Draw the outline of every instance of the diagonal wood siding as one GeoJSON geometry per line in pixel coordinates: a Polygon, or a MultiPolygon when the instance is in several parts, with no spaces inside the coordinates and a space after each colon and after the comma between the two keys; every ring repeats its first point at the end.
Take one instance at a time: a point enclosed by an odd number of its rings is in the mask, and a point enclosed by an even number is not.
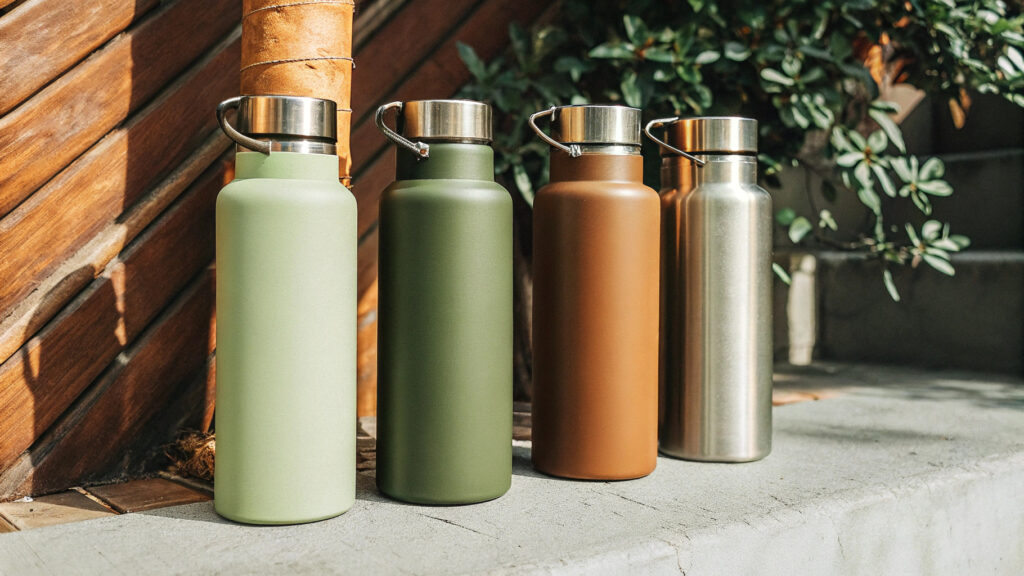
{"type": "MultiPolygon", "coordinates": [[[[215,104],[237,93],[241,0],[102,0],[70,3],[53,0],[0,1],[0,501],[143,471],[180,427],[208,428],[212,415],[214,351],[213,296],[213,209],[216,193],[232,175],[232,146],[216,129],[215,104]]],[[[531,22],[547,4],[534,0],[375,0],[358,3],[355,27],[357,65],[353,88],[353,156],[360,213],[360,375],[364,413],[374,410],[377,198],[393,176],[394,154],[373,127],[372,114],[378,104],[396,99],[449,97],[469,78],[454,49],[457,39],[474,45],[485,59],[504,49],[509,21],[531,22]]]]}

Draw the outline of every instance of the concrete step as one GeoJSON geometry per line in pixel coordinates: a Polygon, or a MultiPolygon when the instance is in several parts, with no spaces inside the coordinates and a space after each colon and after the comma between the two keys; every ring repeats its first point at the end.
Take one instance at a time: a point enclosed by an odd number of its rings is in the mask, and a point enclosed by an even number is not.
{"type": "Polygon", "coordinates": [[[381,496],[369,474],[360,472],[355,507],[338,518],[300,526],[243,526],[220,519],[207,502],[0,535],[0,574],[51,574],[607,574],[708,575],[725,574],[1024,574],[1024,441],[1024,383],[1019,378],[861,366],[827,366],[777,371],[776,388],[830,392],[830,398],[775,407],[773,453],[762,461],[744,464],[708,464],[661,458],[653,475],[627,482],[568,481],[537,474],[530,466],[530,442],[515,443],[512,489],[502,498],[478,505],[437,507],[402,504],[381,496]]]}
{"type": "Polygon", "coordinates": [[[1024,251],[993,251],[971,250],[953,257],[957,276],[947,277],[922,264],[919,269],[893,268],[895,281],[903,301],[894,303],[883,286],[881,264],[860,254],[825,252],[810,255],[779,253],[776,260],[794,269],[792,287],[776,282],[775,306],[776,326],[776,356],[805,364],[812,357],[831,360],[895,363],[937,367],[949,367],[1021,374],[1024,370],[1024,257],[1024,251]]]}

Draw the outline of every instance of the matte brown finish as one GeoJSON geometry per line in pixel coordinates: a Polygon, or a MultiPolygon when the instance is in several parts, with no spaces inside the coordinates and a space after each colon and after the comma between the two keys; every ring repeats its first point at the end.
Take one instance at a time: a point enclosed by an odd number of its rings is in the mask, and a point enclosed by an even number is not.
{"type": "Polygon", "coordinates": [[[656,192],[642,184],[642,156],[587,154],[574,159],[554,149],[551,158],[551,183],[538,192],[534,206],[534,317],[533,464],[541,472],[572,478],[609,480],[642,477],[654,470],[657,455],[659,288],[659,201],[656,192]]]}

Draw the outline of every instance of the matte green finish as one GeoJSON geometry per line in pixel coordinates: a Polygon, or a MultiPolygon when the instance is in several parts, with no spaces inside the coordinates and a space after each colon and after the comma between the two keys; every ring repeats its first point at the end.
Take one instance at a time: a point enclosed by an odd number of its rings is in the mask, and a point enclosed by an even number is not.
{"type": "Polygon", "coordinates": [[[513,346],[512,201],[507,191],[493,181],[493,151],[488,145],[431,143],[429,159],[419,160],[401,148],[398,153],[398,180],[383,193],[380,209],[377,484],[381,491],[397,499],[426,504],[459,504],[483,501],[502,496],[511,485],[511,469],[513,346]]]}
{"type": "Polygon", "coordinates": [[[257,524],[284,524],[314,521],[342,514],[352,506],[355,496],[357,223],[355,198],[338,181],[338,158],[334,155],[240,152],[236,160],[236,179],[221,191],[216,206],[217,296],[217,346],[215,510],[231,520],[257,524]]]}

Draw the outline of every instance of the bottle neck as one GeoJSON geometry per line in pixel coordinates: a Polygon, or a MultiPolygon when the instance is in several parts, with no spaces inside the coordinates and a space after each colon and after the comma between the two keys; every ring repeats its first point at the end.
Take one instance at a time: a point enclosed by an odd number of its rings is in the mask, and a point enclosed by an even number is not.
{"type": "Polygon", "coordinates": [[[412,152],[401,147],[398,148],[396,167],[396,180],[437,179],[456,179],[494,181],[494,170],[493,149],[487,144],[477,144],[441,142],[443,143],[429,143],[429,158],[419,158],[412,152]]]}
{"type": "Polygon", "coordinates": [[[316,180],[330,180],[337,181],[339,177],[339,159],[337,155],[323,154],[310,154],[291,152],[272,152],[267,155],[258,152],[246,151],[236,153],[235,166],[235,179],[267,178],[316,180]]]}
{"type": "Polygon", "coordinates": [[[587,153],[574,158],[561,150],[552,149],[550,159],[550,181],[616,181],[642,183],[643,175],[643,156],[635,154],[619,154],[587,153]]]}
{"type": "Polygon", "coordinates": [[[752,155],[728,154],[708,155],[697,155],[698,158],[706,162],[705,166],[697,167],[695,171],[695,183],[699,185],[705,182],[746,184],[756,184],[757,176],[757,157],[752,155]]]}

